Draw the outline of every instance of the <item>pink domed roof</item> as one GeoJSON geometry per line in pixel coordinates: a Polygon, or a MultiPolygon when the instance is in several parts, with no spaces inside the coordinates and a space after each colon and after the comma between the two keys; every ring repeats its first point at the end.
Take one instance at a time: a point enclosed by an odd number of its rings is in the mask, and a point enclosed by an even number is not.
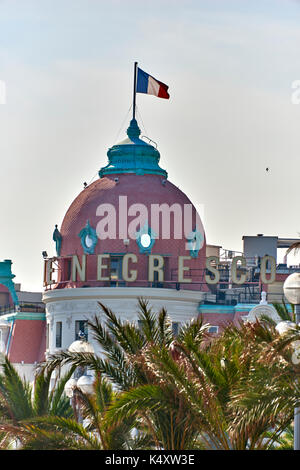
{"type": "MultiPolygon", "coordinates": [[[[108,164],[99,171],[100,178],[82,191],[70,206],[64,218],[60,231],[56,230],[53,236],[60,259],[58,287],[66,287],[71,277],[70,257],[74,255],[78,256],[87,255],[86,270],[89,281],[86,286],[104,285],[98,279],[97,268],[100,254],[109,255],[119,267],[117,272],[120,272],[124,254],[129,253],[138,256],[138,264],[134,261],[138,273],[137,282],[147,282],[148,255],[159,255],[163,257],[164,281],[176,282],[178,270],[178,257],[185,256],[191,274],[193,270],[193,280],[198,279],[197,289],[199,289],[199,280],[203,281],[206,251],[204,230],[200,218],[188,197],[178,188],[167,180],[167,172],[159,166],[160,154],[156,148],[139,138],[140,132],[136,120],[132,119],[127,131],[128,139],[108,149],[108,164]]],[[[77,278],[75,284],[70,281],[69,287],[76,287],[80,285],[77,278]]],[[[107,268],[109,280],[112,264],[107,268]]]]}
{"type": "MultiPolygon", "coordinates": [[[[100,205],[109,204],[115,208],[117,217],[116,230],[116,239],[99,240],[95,248],[95,254],[106,253],[119,253],[124,252],[124,240],[119,238],[119,213],[120,197],[126,197],[127,209],[134,204],[141,204],[147,208],[150,220],[151,210],[151,204],[167,204],[169,208],[174,204],[178,204],[182,209],[184,215],[184,205],[191,205],[193,213],[192,225],[194,229],[196,221],[196,210],[186,195],[178,188],[168,181],[156,175],[119,174],[121,175],[107,176],[94,182],[80,193],[71,205],[65,216],[60,230],[62,237],[61,256],[67,256],[71,254],[83,254],[83,249],[81,245],[79,234],[89,221],[90,226],[96,229],[101,217],[97,215],[97,210],[100,205]]],[[[157,239],[152,252],[173,255],[190,255],[186,247],[186,238],[182,221],[182,239],[174,239],[174,225],[171,215],[170,234],[170,239],[157,239]]],[[[129,252],[139,253],[139,248],[134,240],[130,240],[129,252]]],[[[136,216],[128,216],[128,226],[136,216]]],[[[202,223],[200,229],[204,235],[202,223]]],[[[151,226],[151,220],[148,225],[151,226]]]]}

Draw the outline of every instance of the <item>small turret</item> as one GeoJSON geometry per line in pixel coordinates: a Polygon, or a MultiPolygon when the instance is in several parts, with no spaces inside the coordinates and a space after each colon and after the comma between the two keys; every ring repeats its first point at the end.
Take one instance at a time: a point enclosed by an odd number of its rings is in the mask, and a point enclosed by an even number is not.
{"type": "Polygon", "coordinates": [[[111,174],[134,173],[138,175],[151,174],[160,175],[167,179],[167,172],[159,166],[160,154],[158,150],[153,146],[147,143],[139,137],[141,132],[135,119],[132,119],[127,130],[127,138],[109,149],[107,153],[109,162],[108,165],[100,169],[99,174],[100,179],[101,177],[111,174]]]}

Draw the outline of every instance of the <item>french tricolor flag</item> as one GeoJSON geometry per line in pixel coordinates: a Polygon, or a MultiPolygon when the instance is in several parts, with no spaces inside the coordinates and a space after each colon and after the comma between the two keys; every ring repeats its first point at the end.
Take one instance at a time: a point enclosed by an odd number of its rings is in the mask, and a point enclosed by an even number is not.
{"type": "Polygon", "coordinates": [[[153,77],[139,68],[137,68],[137,75],[136,92],[141,93],[150,94],[161,98],[168,99],[170,98],[168,91],[168,86],[153,77]]]}

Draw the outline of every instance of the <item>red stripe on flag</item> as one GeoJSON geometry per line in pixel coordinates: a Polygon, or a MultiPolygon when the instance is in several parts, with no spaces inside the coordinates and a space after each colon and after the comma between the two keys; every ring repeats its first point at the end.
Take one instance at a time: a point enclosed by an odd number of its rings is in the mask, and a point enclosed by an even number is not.
{"type": "Polygon", "coordinates": [[[168,90],[169,87],[163,83],[159,81],[157,81],[160,85],[159,91],[157,96],[161,98],[169,99],[170,97],[170,96],[167,90],[168,90]]]}

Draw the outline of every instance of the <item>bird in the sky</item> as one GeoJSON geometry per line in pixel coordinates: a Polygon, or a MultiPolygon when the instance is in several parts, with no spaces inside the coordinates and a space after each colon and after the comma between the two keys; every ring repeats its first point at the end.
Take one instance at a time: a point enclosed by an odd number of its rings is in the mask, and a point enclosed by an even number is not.
{"type": "Polygon", "coordinates": [[[267,167],[266,170],[267,173],[269,171],[269,167],[267,167]]]}

